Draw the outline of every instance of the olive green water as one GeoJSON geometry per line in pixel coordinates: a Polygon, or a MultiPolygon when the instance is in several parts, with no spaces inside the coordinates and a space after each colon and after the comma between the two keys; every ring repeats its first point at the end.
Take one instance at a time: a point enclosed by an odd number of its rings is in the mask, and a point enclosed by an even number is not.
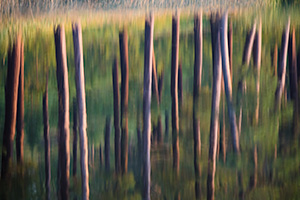
{"type": "MultiPolygon", "coordinates": [[[[221,147],[217,157],[215,181],[215,199],[300,199],[300,184],[299,113],[290,97],[289,70],[289,62],[287,62],[287,96],[282,99],[281,111],[275,112],[275,93],[277,82],[271,57],[276,42],[281,48],[281,36],[289,15],[291,19],[291,31],[294,26],[296,33],[297,50],[300,51],[300,23],[297,9],[279,11],[275,9],[267,12],[247,12],[239,11],[229,15],[233,28],[233,102],[238,120],[240,105],[243,109],[240,141],[241,153],[239,158],[233,151],[226,103],[225,106],[226,160],[221,147]],[[262,17],[262,53],[259,102],[259,121],[255,123],[255,110],[257,105],[256,80],[256,72],[251,58],[249,69],[241,63],[247,33],[256,19],[262,17]],[[244,76],[247,87],[241,106],[238,102],[238,83],[244,76]],[[257,146],[257,169],[254,164],[254,152],[257,146]],[[253,188],[253,176],[256,176],[256,184],[253,188]]],[[[94,158],[89,156],[89,176],[90,199],[141,199],[143,186],[142,173],[142,159],[137,142],[137,124],[142,128],[144,45],[144,15],[132,15],[128,21],[107,19],[100,23],[91,23],[87,17],[82,22],[83,51],[86,94],[88,147],[94,151],[94,158]],[[125,25],[128,34],[129,81],[128,124],[129,142],[128,155],[128,174],[116,175],[114,167],[114,128],[111,122],[110,147],[110,170],[106,172],[104,162],[100,162],[99,146],[102,147],[103,158],[105,120],[107,116],[113,120],[113,101],[112,70],[113,60],[116,55],[120,64],[119,32],[125,25]]],[[[179,150],[180,154],[179,171],[173,168],[172,146],[170,76],[171,72],[171,39],[172,21],[171,14],[159,14],[155,15],[154,38],[154,47],[158,74],[164,73],[162,96],[159,108],[153,92],[152,97],[151,123],[157,126],[158,116],[162,116],[163,144],[151,145],[151,199],[158,199],[192,199],[196,199],[194,160],[193,119],[194,18],[192,13],[182,13],[180,21],[179,59],[182,64],[182,81],[183,95],[179,110],[179,150]],[[165,119],[167,115],[169,129],[166,133],[165,119]]],[[[42,21],[30,24],[30,18],[21,28],[23,32],[25,65],[25,116],[24,163],[22,167],[16,167],[15,155],[11,182],[1,182],[0,194],[3,199],[46,199],[43,124],[42,98],[45,88],[47,71],[49,74],[49,108],[51,151],[51,180],[50,195],[51,199],[58,199],[57,175],[58,157],[57,127],[58,123],[58,104],[54,37],[52,28],[55,23],[42,21]]],[[[196,110],[200,120],[201,134],[201,148],[199,188],[201,199],[207,198],[207,175],[213,72],[212,65],[211,32],[209,18],[210,14],[203,14],[203,57],[202,88],[200,94],[199,105],[196,110]]],[[[78,151],[77,178],[72,177],[73,101],[76,96],[73,42],[70,22],[65,22],[68,66],[70,101],[70,199],[81,199],[79,146],[78,151]]],[[[5,106],[5,94],[4,90],[7,70],[7,51],[14,26],[3,23],[0,32],[0,102],[0,143],[2,147],[5,106]]],[[[223,129],[223,96],[220,103],[220,133],[223,129]]]]}

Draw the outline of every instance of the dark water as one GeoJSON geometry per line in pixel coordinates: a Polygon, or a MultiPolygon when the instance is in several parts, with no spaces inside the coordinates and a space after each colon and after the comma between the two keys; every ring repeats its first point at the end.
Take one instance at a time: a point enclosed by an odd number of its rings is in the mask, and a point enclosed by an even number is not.
{"type": "MultiPolygon", "coordinates": [[[[172,30],[172,14],[155,14],[154,36],[153,38],[158,80],[163,73],[160,105],[158,106],[154,90],[152,94],[151,111],[151,175],[150,194],[152,199],[203,199],[211,197],[208,191],[208,184],[214,184],[214,199],[300,199],[300,173],[298,101],[291,98],[294,93],[291,88],[291,63],[287,55],[285,91],[281,100],[280,109],[276,109],[275,95],[278,79],[273,60],[274,51],[278,51],[278,59],[280,59],[281,39],[290,15],[290,33],[295,29],[296,49],[299,53],[299,19],[297,11],[271,11],[264,12],[250,12],[245,14],[240,10],[229,15],[229,27],[232,23],[233,36],[232,51],[232,93],[233,105],[238,123],[241,112],[240,155],[234,152],[225,94],[221,90],[219,127],[217,143],[216,170],[213,183],[209,182],[208,163],[209,159],[213,72],[210,13],[203,14],[203,63],[201,89],[198,100],[193,100],[194,58],[194,17],[192,13],[182,13],[180,17],[179,61],[182,67],[182,98],[179,98],[179,129],[178,136],[172,132],[171,78],[172,30]],[[261,67],[259,80],[252,55],[249,65],[243,64],[243,53],[247,35],[255,22],[258,30],[260,18],[262,23],[261,67]],[[201,154],[194,157],[194,137],[195,125],[200,128],[201,154]],[[257,94],[257,83],[260,89],[257,94]],[[160,125],[162,132],[158,134],[160,125]]],[[[143,116],[144,46],[145,42],[144,23],[145,17],[132,15],[129,20],[113,20],[113,16],[100,22],[85,18],[81,19],[82,29],[87,118],[89,179],[90,199],[143,199],[143,158],[142,141],[138,143],[138,132],[142,140],[143,116]],[[121,80],[119,34],[125,26],[128,34],[128,64],[129,68],[128,115],[128,171],[124,174],[115,172],[115,130],[113,124],[113,91],[112,68],[116,57],[119,69],[119,86],[121,90],[121,80]],[[109,166],[105,167],[105,126],[108,118],[110,129],[109,166]]],[[[24,160],[22,166],[17,166],[15,144],[10,179],[2,179],[0,191],[1,199],[59,199],[58,162],[58,91],[57,86],[55,49],[53,27],[55,22],[42,20],[38,22],[28,22],[21,25],[24,44],[24,105],[25,109],[24,126],[24,160]],[[48,104],[50,147],[51,179],[48,195],[46,186],[43,111],[43,94],[45,90],[48,73],[48,104]]],[[[68,192],[70,199],[81,199],[81,183],[79,137],[77,151],[77,175],[73,178],[73,103],[76,99],[74,54],[71,22],[65,21],[69,88],[70,126],[70,171],[68,192]]],[[[0,31],[0,55],[2,59],[0,66],[0,143],[2,148],[5,114],[5,83],[7,74],[9,41],[14,38],[15,26],[6,24],[0,31]]]]}

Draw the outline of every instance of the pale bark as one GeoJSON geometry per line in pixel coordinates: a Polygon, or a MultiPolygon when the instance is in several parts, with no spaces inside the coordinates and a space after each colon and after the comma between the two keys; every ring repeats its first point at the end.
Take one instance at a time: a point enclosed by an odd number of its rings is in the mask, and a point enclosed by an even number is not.
{"type": "Polygon", "coordinates": [[[203,41],[202,30],[202,9],[201,11],[196,13],[194,17],[194,35],[195,51],[194,70],[194,90],[193,95],[194,93],[194,98],[198,96],[201,88],[202,70],[202,45],[203,41]]]}
{"type": "Polygon", "coordinates": [[[160,103],[160,98],[159,98],[158,83],[157,76],[156,63],[154,49],[153,47],[153,51],[152,55],[153,53],[152,59],[153,57],[152,64],[152,80],[153,78],[152,84],[154,88],[157,102],[158,106],[160,103]]]}
{"type": "Polygon", "coordinates": [[[70,162],[69,139],[69,90],[68,77],[67,60],[66,47],[64,25],[58,25],[54,30],[55,40],[56,58],[57,72],[56,70],[57,75],[58,97],[59,116],[58,120],[59,134],[59,162],[58,160],[59,168],[58,172],[59,192],[59,199],[68,199],[69,195],[68,189],[69,187],[69,174],[70,162]]]}
{"type": "Polygon", "coordinates": [[[286,67],[287,57],[288,45],[288,41],[290,25],[290,18],[289,18],[282,36],[281,47],[280,54],[280,58],[278,72],[278,82],[276,91],[275,95],[276,101],[276,109],[279,109],[281,105],[281,99],[284,92],[286,76],[286,67]]]}
{"type": "Polygon", "coordinates": [[[221,54],[222,52],[222,65],[225,89],[228,110],[230,123],[232,138],[233,142],[232,142],[235,153],[239,153],[239,138],[237,126],[236,121],[236,116],[232,103],[232,87],[230,71],[229,64],[228,50],[227,31],[227,27],[228,13],[226,12],[223,16],[221,21],[220,28],[221,54]]]}
{"type": "Polygon", "coordinates": [[[245,44],[243,55],[243,64],[246,64],[247,68],[249,66],[252,50],[254,42],[256,29],[256,23],[254,23],[251,30],[247,35],[246,39],[245,44]]]}
{"type": "Polygon", "coordinates": [[[79,119],[79,128],[80,150],[80,159],[81,171],[82,193],[82,199],[89,199],[89,182],[88,159],[88,142],[86,129],[87,127],[86,104],[85,85],[84,69],[83,56],[82,35],[81,26],[80,22],[72,24],[73,38],[74,50],[75,66],[75,70],[76,92],[78,109],[79,119]]]}
{"type": "Polygon", "coordinates": [[[143,167],[144,175],[143,173],[144,178],[144,182],[143,199],[150,200],[151,170],[150,154],[151,136],[151,94],[152,76],[152,72],[151,65],[152,67],[153,47],[153,41],[154,21],[154,17],[151,13],[150,16],[146,18],[145,23],[145,45],[144,54],[145,52],[144,61],[144,81],[143,104],[143,138],[144,158],[143,167]]]}

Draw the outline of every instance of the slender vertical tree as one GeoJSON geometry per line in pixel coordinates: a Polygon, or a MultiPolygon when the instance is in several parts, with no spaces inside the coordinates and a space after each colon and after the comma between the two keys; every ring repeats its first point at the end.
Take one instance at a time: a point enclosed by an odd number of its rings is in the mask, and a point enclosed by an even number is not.
{"type": "Polygon", "coordinates": [[[201,89],[202,68],[202,45],[203,41],[202,30],[202,10],[199,12],[195,13],[194,20],[194,35],[195,51],[194,70],[194,90],[193,95],[194,93],[194,98],[197,97],[198,97],[200,89],[201,89]]]}
{"type": "MultiPolygon", "coordinates": [[[[86,105],[85,88],[84,66],[83,59],[82,35],[82,34],[80,21],[72,24],[73,38],[74,49],[75,65],[75,72],[76,92],[78,109],[79,119],[79,128],[80,150],[80,159],[81,171],[82,193],[82,199],[86,200],[89,199],[89,182],[88,159],[88,142],[86,129],[87,127],[86,105]]],[[[94,154],[94,148],[92,148],[93,152],[94,154]]]]}
{"type": "Polygon", "coordinates": [[[109,116],[106,117],[105,134],[105,139],[104,137],[105,141],[105,167],[106,171],[109,171],[110,167],[110,139],[111,125],[111,121],[109,116]]]}
{"type": "Polygon", "coordinates": [[[77,134],[78,136],[77,132],[78,124],[77,120],[78,122],[77,109],[77,105],[76,101],[77,102],[76,98],[73,98],[73,176],[76,176],[77,172],[77,147],[78,139],[77,134]]]}
{"type": "Polygon", "coordinates": [[[12,50],[9,50],[8,55],[8,62],[7,75],[5,89],[5,118],[3,135],[2,156],[1,178],[4,179],[10,175],[10,166],[12,161],[13,149],[13,142],[15,134],[16,120],[17,110],[18,88],[19,81],[20,65],[21,38],[21,34],[18,34],[16,38],[13,43],[12,50]]]}
{"type": "Polygon", "coordinates": [[[297,64],[297,59],[296,44],[295,29],[294,26],[290,35],[289,44],[289,53],[288,51],[289,57],[289,68],[290,80],[290,84],[291,98],[296,101],[298,100],[298,89],[297,64]]]}
{"type": "Polygon", "coordinates": [[[59,25],[54,28],[55,45],[56,55],[56,63],[57,67],[56,69],[58,93],[58,104],[59,114],[58,118],[59,136],[59,145],[58,172],[59,194],[60,199],[68,199],[69,195],[68,189],[69,187],[69,174],[70,162],[69,139],[69,88],[68,79],[67,58],[66,49],[65,34],[64,25],[59,25]]]}
{"type": "Polygon", "coordinates": [[[144,180],[143,199],[150,200],[151,170],[150,154],[151,136],[151,94],[152,76],[152,72],[151,65],[152,67],[153,47],[153,43],[154,21],[154,17],[152,13],[145,19],[145,47],[144,54],[145,52],[144,61],[144,81],[143,104],[143,140],[144,156],[143,169],[144,175],[143,173],[144,180]]]}

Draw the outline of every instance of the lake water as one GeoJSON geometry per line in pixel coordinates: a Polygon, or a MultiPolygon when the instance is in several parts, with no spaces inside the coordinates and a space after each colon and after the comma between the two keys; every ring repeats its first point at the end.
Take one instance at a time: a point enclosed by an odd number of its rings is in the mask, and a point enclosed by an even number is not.
{"type": "MultiPolygon", "coordinates": [[[[213,87],[213,57],[211,19],[215,18],[216,12],[203,10],[202,17],[202,65],[201,88],[198,99],[193,97],[195,49],[194,30],[194,10],[183,9],[180,13],[179,44],[178,62],[182,69],[179,73],[178,118],[172,115],[171,77],[172,39],[172,16],[176,13],[170,10],[154,12],[154,25],[153,40],[159,96],[152,89],[151,108],[151,148],[150,152],[151,182],[147,187],[152,199],[300,199],[300,167],[298,89],[293,89],[298,81],[300,59],[293,69],[291,45],[297,52],[295,58],[299,58],[300,25],[299,8],[269,8],[264,11],[243,8],[230,10],[228,17],[228,32],[232,31],[231,39],[232,43],[232,106],[236,120],[240,153],[235,152],[232,138],[228,106],[226,99],[225,90],[221,89],[219,116],[215,143],[210,139],[213,87]],[[286,61],[286,78],[280,104],[276,101],[275,94],[282,74],[280,69],[283,49],[282,36],[285,31],[290,18],[288,33],[291,39],[294,30],[296,43],[288,42],[286,61]],[[260,69],[255,65],[257,41],[255,33],[259,34],[261,23],[261,62],[260,69]],[[209,149],[212,144],[216,144],[215,173],[211,176],[209,149]],[[254,27],[253,38],[249,64],[243,61],[243,55],[254,27]],[[174,130],[171,119],[178,120],[178,131],[174,130]]],[[[12,162],[9,166],[10,176],[1,178],[0,199],[64,199],[63,192],[70,199],[82,199],[80,160],[80,140],[78,135],[77,150],[77,170],[74,176],[74,155],[73,151],[74,131],[74,104],[76,109],[76,92],[74,51],[72,29],[72,22],[80,20],[82,27],[82,35],[87,121],[89,188],[89,199],[143,199],[145,188],[143,139],[143,98],[144,76],[145,24],[145,13],[132,10],[122,13],[116,11],[108,12],[76,12],[42,17],[4,18],[0,26],[0,116],[0,146],[2,151],[5,140],[3,136],[5,120],[5,89],[10,48],[17,33],[21,32],[24,45],[24,153],[23,163],[17,164],[16,135],[14,140],[12,162]],[[65,188],[59,180],[59,109],[57,77],[56,53],[53,27],[62,23],[65,29],[69,100],[69,130],[70,134],[68,152],[70,164],[69,169],[68,184],[65,188]],[[124,156],[127,162],[118,173],[115,166],[115,139],[113,80],[112,72],[115,58],[118,64],[119,106],[120,111],[123,104],[122,80],[120,50],[120,40],[126,38],[125,32],[127,33],[128,47],[128,113],[120,113],[120,133],[122,138],[127,126],[128,138],[125,142],[127,146],[127,154],[120,142],[122,161],[124,156]],[[48,107],[50,147],[45,146],[43,115],[43,96],[46,90],[46,83],[48,83],[48,107]],[[48,148],[50,152],[50,164],[45,164],[45,152],[48,148]],[[105,148],[105,134],[108,130],[110,139],[105,148]],[[46,179],[47,166],[51,173],[46,179]]]]}

